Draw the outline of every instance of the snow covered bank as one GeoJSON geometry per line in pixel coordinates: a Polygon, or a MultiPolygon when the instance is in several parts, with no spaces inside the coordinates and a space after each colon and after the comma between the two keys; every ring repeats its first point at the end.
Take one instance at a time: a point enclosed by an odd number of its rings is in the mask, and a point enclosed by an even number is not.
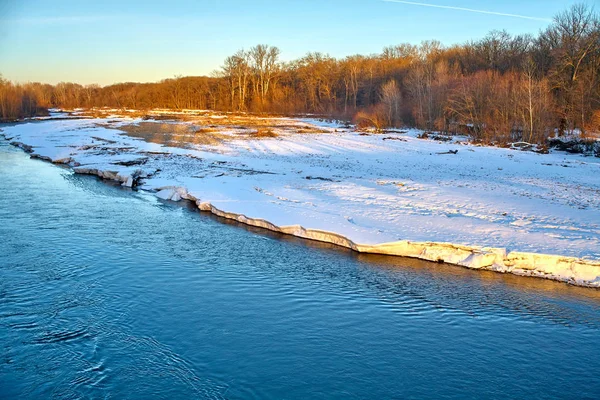
{"type": "Polygon", "coordinates": [[[306,119],[300,120],[282,118],[260,119],[261,126],[268,123],[273,137],[256,137],[253,130],[239,125],[239,119],[228,123],[228,117],[217,118],[213,115],[210,120],[190,121],[168,133],[162,120],[160,129],[146,129],[149,122],[130,118],[46,121],[5,128],[4,135],[38,157],[71,165],[76,172],[92,174],[156,192],[158,197],[176,201],[183,199],[195,201],[200,209],[248,224],[295,236],[337,244],[361,252],[406,256],[482,269],[549,278],[579,285],[600,287],[600,160],[556,152],[544,155],[507,149],[480,147],[458,142],[440,142],[416,139],[418,132],[366,135],[329,123],[306,119]],[[209,141],[199,135],[210,135],[209,141]]]}

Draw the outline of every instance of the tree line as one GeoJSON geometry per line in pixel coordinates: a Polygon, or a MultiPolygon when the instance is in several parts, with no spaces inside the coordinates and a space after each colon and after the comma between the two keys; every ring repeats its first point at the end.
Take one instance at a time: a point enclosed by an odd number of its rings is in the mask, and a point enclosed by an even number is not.
{"type": "Polygon", "coordinates": [[[434,40],[415,45],[406,43],[385,48],[380,54],[350,56],[340,60],[321,53],[312,53],[291,62],[281,62],[279,48],[267,45],[258,45],[248,50],[240,50],[225,59],[221,68],[208,77],[176,77],[155,83],[122,83],[106,86],[61,83],[52,85],[38,83],[16,84],[0,79],[0,117],[5,120],[27,117],[49,108],[106,107],[136,109],[164,108],[288,114],[307,113],[354,120],[357,124],[377,128],[411,126],[430,131],[466,133],[486,142],[503,142],[516,141],[541,142],[553,132],[563,133],[578,130],[584,132],[600,132],[600,19],[594,9],[584,4],[578,4],[557,15],[549,26],[537,35],[511,35],[504,31],[492,31],[482,39],[448,47],[434,40]]]}

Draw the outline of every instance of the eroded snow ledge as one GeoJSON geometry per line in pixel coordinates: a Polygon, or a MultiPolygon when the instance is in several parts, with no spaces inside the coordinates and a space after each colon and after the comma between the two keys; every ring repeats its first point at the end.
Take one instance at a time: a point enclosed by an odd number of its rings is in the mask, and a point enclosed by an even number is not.
{"type": "Polygon", "coordinates": [[[183,199],[194,201],[200,210],[248,225],[302,238],[329,243],[351,249],[357,252],[416,258],[434,262],[442,262],[474,269],[487,270],[524,276],[538,277],[565,282],[579,286],[600,287],[600,261],[589,261],[580,258],[521,252],[513,252],[507,253],[507,249],[463,245],[439,242],[415,242],[406,240],[372,245],[365,245],[357,243],[338,233],[321,230],[309,229],[299,225],[278,226],[264,219],[247,217],[246,215],[229,212],[220,209],[191,195],[185,188],[170,186],[161,188],[155,195],[161,199],[176,201],[183,199]]]}
{"type": "MultiPolygon", "coordinates": [[[[524,276],[538,277],[565,282],[578,286],[595,287],[600,287],[600,262],[562,256],[520,252],[513,252],[507,253],[506,249],[462,245],[442,242],[414,242],[406,240],[372,245],[358,244],[343,236],[333,232],[305,228],[299,225],[283,226],[278,226],[266,220],[220,210],[208,202],[203,202],[188,195],[187,199],[195,201],[200,210],[210,212],[221,217],[238,221],[245,224],[299,237],[333,244],[351,249],[357,252],[408,257],[457,265],[473,269],[487,270],[524,276]]],[[[178,187],[179,193],[186,190],[178,187]]]]}
{"type": "MultiPolygon", "coordinates": [[[[370,245],[359,244],[340,234],[323,230],[309,229],[299,225],[278,226],[264,219],[248,217],[244,215],[218,209],[209,202],[204,202],[192,195],[184,187],[166,186],[158,189],[155,195],[164,200],[178,201],[182,199],[194,201],[200,210],[245,224],[306,239],[329,243],[351,249],[357,252],[415,258],[435,262],[441,262],[474,269],[487,270],[524,276],[537,277],[559,281],[579,286],[600,288],[600,261],[594,261],[573,257],[522,252],[508,252],[503,248],[472,246],[440,242],[415,242],[406,240],[370,245]]],[[[136,179],[145,176],[141,170],[132,170],[127,173],[79,166],[71,158],[58,159],[32,154],[32,156],[55,163],[71,165],[75,173],[95,175],[105,179],[121,182],[123,186],[133,187],[136,179]]],[[[30,153],[34,152],[30,146],[17,142],[10,143],[21,148],[30,153]]]]}

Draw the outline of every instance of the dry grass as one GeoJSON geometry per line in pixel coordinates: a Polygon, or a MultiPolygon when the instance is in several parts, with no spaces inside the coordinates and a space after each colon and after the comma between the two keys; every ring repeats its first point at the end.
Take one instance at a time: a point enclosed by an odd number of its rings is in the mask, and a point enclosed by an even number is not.
{"type": "Polygon", "coordinates": [[[85,112],[87,116],[98,118],[105,118],[111,115],[119,115],[142,118],[142,122],[116,126],[112,124],[118,122],[118,120],[96,125],[108,128],[118,129],[126,133],[130,136],[140,138],[150,142],[178,147],[187,148],[193,145],[217,145],[226,141],[235,140],[254,140],[278,137],[282,134],[314,134],[329,133],[329,130],[307,124],[303,125],[293,123],[288,119],[237,113],[215,113],[207,111],[202,111],[191,113],[179,113],[164,111],[140,111],[122,110],[118,112],[113,109],[92,109],[85,112]]]}
{"type": "Polygon", "coordinates": [[[200,127],[202,128],[197,128],[195,129],[195,133],[200,134],[209,133],[213,133],[218,131],[219,130],[214,127],[200,127]]]}
{"type": "Polygon", "coordinates": [[[302,127],[296,128],[296,133],[303,134],[316,134],[329,133],[329,131],[325,129],[314,126],[304,126],[302,127]]]}
{"type": "Polygon", "coordinates": [[[201,127],[201,133],[209,133],[211,128],[220,130],[231,129],[238,130],[242,129],[265,130],[274,129],[289,130],[290,132],[305,133],[327,133],[327,130],[309,125],[301,126],[294,124],[290,124],[289,120],[278,118],[281,116],[262,114],[233,113],[227,112],[222,113],[207,111],[185,112],[187,113],[164,110],[126,110],[104,109],[93,108],[82,111],[82,115],[95,118],[105,118],[116,115],[134,118],[140,118],[147,122],[158,121],[188,122],[201,127]]]}
{"type": "MultiPolygon", "coordinates": [[[[215,128],[199,128],[195,125],[184,123],[176,123],[150,122],[146,121],[138,124],[129,124],[120,126],[116,128],[126,133],[130,136],[140,138],[152,143],[162,144],[177,147],[187,148],[191,145],[217,145],[226,140],[230,140],[232,137],[219,133],[215,128]]],[[[114,127],[104,125],[102,126],[114,128],[114,127]]]]}
{"type": "Polygon", "coordinates": [[[272,129],[268,128],[260,128],[253,132],[252,135],[253,137],[262,138],[273,138],[278,136],[272,129]]]}
{"type": "Polygon", "coordinates": [[[138,124],[130,124],[119,127],[119,129],[128,133],[138,133],[161,134],[159,133],[170,134],[176,133],[180,134],[193,133],[193,126],[186,124],[176,124],[153,122],[142,122],[138,124]]]}

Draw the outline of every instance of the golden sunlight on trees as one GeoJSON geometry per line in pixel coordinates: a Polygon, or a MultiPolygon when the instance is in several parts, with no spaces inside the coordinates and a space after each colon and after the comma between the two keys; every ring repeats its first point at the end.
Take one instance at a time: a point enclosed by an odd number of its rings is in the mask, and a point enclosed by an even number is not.
{"type": "Polygon", "coordinates": [[[51,86],[37,83],[30,83],[22,85],[9,82],[0,75],[0,121],[11,121],[34,116],[40,113],[44,113],[51,104],[50,100],[52,88],[51,86]]]}
{"type": "Polygon", "coordinates": [[[597,14],[589,7],[582,4],[572,6],[568,11],[561,13],[554,18],[554,22],[540,37],[545,43],[545,48],[551,61],[549,72],[552,87],[557,93],[557,111],[568,130],[576,128],[585,129],[587,121],[591,114],[591,103],[588,96],[598,92],[598,77],[600,42],[600,22],[597,14]]]}
{"type": "Polygon", "coordinates": [[[203,109],[241,112],[310,113],[356,121],[375,128],[412,126],[427,130],[471,134],[475,139],[498,142],[519,141],[540,142],[556,132],[560,134],[576,130],[593,134],[600,130],[600,21],[597,13],[586,5],[575,5],[556,16],[547,29],[538,35],[511,35],[504,31],[493,31],[480,40],[448,47],[435,40],[415,45],[405,43],[387,47],[378,55],[355,55],[339,59],[320,53],[309,53],[299,59],[285,63],[279,60],[280,50],[262,43],[247,50],[240,50],[225,59],[220,69],[210,77],[176,77],[155,83],[121,83],[103,87],[62,82],[54,86],[37,83],[16,84],[0,79],[0,119],[11,120],[32,116],[50,107],[89,107],[203,109]]]}

